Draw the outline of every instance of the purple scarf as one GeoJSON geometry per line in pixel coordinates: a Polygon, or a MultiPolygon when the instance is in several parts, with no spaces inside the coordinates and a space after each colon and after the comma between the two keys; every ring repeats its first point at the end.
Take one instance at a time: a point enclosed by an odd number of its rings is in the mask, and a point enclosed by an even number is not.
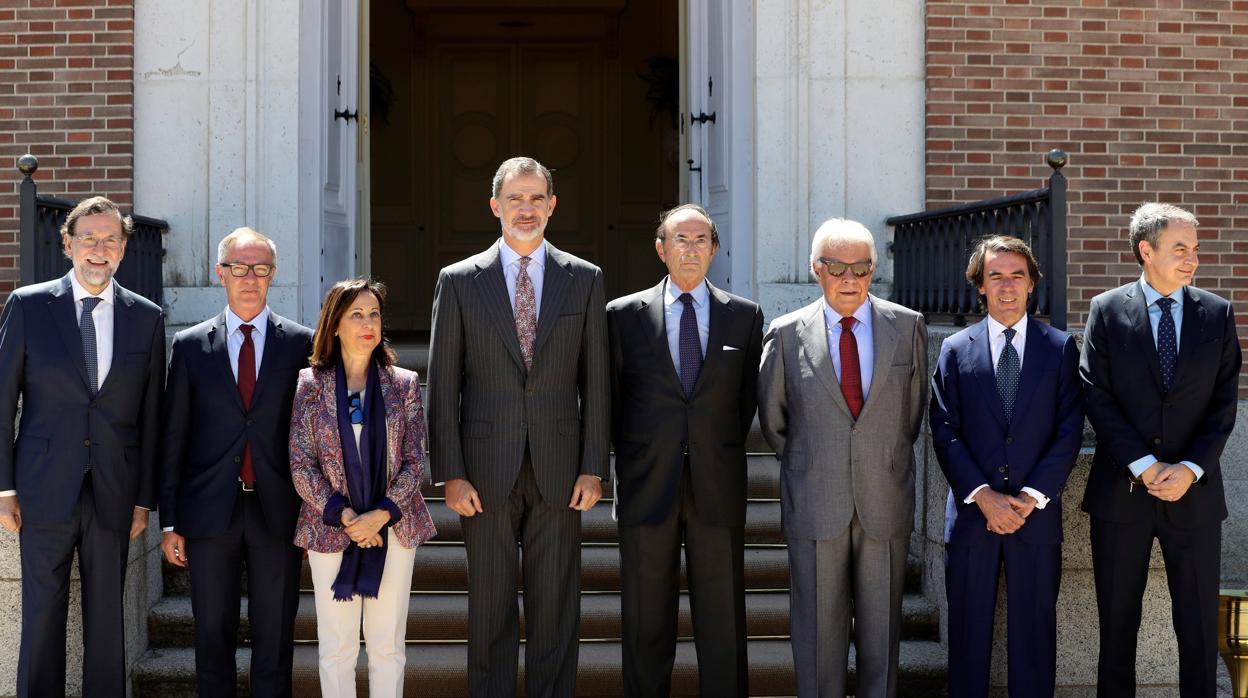
{"type": "MultiPolygon", "coordinates": [[[[336,395],[338,430],[342,447],[350,506],[358,515],[374,510],[385,495],[388,480],[387,463],[386,415],[384,398],[381,392],[376,361],[369,363],[363,411],[364,421],[358,450],[350,418],[349,398],[343,364],[340,356],[336,370],[336,395]]],[[[335,601],[349,601],[357,594],[364,598],[377,598],[386,556],[386,528],[381,533],[381,547],[362,549],[353,540],[344,552],[338,574],[332,585],[335,601]]]]}

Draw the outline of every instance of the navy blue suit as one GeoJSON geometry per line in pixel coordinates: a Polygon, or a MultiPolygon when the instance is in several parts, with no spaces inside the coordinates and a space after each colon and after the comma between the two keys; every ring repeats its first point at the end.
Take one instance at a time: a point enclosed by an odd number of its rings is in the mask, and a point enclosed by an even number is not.
{"type": "Polygon", "coordinates": [[[1011,697],[1053,695],[1056,667],[1056,603],[1061,571],[1062,510],[1061,497],[1081,444],[1084,419],[1076,342],[1070,335],[1028,317],[1018,396],[1011,420],[1006,420],[992,362],[987,319],[944,340],[932,381],[930,421],[937,458],[951,488],[957,514],[947,538],[946,590],[949,602],[949,693],[954,696],[987,696],[993,624],[999,569],[1004,562],[1009,592],[1009,687],[1011,697]],[[986,484],[994,491],[1017,496],[1024,486],[1034,489],[1051,499],[1044,509],[1034,509],[1020,530],[1008,535],[992,534],[978,505],[963,503],[978,486],[986,484]]]}
{"type": "Polygon", "coordinates": [[[17,289],[10,297],[0,318],[0,482],[0,491],[16,490],[21,511],[22,633],[17,682],[17,696],[57,696],[65,692],[65,634],[71,563],[77,549],[82,580],[84,639],[83,696],[125,696],[123,597],[129,531],[135,506],[156,507],[156,468],[165,349],[164,321],[160,307],[114,283],[113,342],[110,370],[94,396],[90,391],[69,272],[60,279],[17,289]],[[13,428],[20,396],[23,404],[16,441],[13,428]]]}

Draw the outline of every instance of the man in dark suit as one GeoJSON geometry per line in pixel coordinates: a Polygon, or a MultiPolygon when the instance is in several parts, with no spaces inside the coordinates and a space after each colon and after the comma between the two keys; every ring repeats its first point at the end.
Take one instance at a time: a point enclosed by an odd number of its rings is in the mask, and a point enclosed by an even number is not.
{"type": "Polygon", "coordinates": [[[1095,297],[1091,303],[1080,367],[1085,386],[1087,415],[1096,433],[1097,445],[1082,507],[1091,517],[1091,542],[1100,627],[1098,696],[1134,696],[1137,637],[1153,539],[1158,539],[1165,561],[1179,653],[1180,693],[1185,698],[1216,695],[1217,629],[1222,521],[1227,517],[1220,458],[1236,418],[1241,352],[1231,305],[1220,297],[1191,286],[1198,263],[1197,220],[1191,213],[1169,204],[1147,203],[1136,210],[1130,222],[1130,244],[1143,272],[1140,279],[1095,297]]]}
{"type": "Polygon", "coordinates": [[[74,267],[61,279],[20,288],[11,295],[0,318],[0,444],[0,525],[20,534],[22,593],[22,631],[16,695],[45,697],[65,694],[66,629],[71,563],[77,550],[81,577],[84,651],[83,696],[122,696],[127,692],[122,599],[129,541],[146,530],[149,509],[156,507],[156,471],[165,341],[163,316],[159,306],[124,289],[113,280],[132,230],[132,220],[104,197],[93,197],[80,202],[69,214],[61,230],[64,252],[74,267]],[[13,427],[21,398],[21,420],[15,443],[13,427]]]}
{"type": "Polygon", "coordinates": [[[235,696],[236,674],[235,658],[242,571],[247,570],[251,656],[250,684],[251,696],[291,696],[294,619],[298,605],[302,551],[292,543],[301,501],[292,484],[287,448],[293,397],[299,370],[306,366],[311,349],[312,331],[269,310],[266,296],[276,271],[276,247],[270,239],[249,228],[237,228],[220,242],[215,270],[226,292],[227,306],[222,313],[174,336],[165,399],[166,419],[161,465],[160,517],[164,532],[161,548],[169,563],[189,568],[195,629],[196,673],[199,696],[235,696]]]}
{"type": "Polygon", "coordinates": [[[612,417],[621,563],[624,691],[627,696],[669,696],[676,641],[681,548],[684,543],[699,670],[699,692],[705,696],[743,696],[748,695],[744,591],[744,530],[747,482],[745,441],[755,413],[763,315],[757,304],[714,287],[704,278],[720,242],[710,215],[697,204],[685,204],[662,214],[654,247],[670,273],[654,287],[613,301],[606,307],[611,356],[612,417]]]}
{"type": "Polygon", "coordinates": [[[966,275],[989,313],[984,320],[944,340],[932,381],[930,424],[937,458],[950,486],[946,526],[946,590],[949,607],[949,696],[987,697],[999,571],[1004,564],[1008,590],[1010,698],[1053,696],[1056,677],[1056,606],[1061,570],[1062,513],[1061,496],[1081,445],[1083,417],[1078,348],[1072,336],[1027,316],[1028,299],[1041,275],[1027,243],[1014,237],[994,236],[981,241],[971,255],[966,275]]]}
{"type": "Polygon", "coordinates": [[[525,675],[527,696],[570,696],[574,693],[578,652],[581,512],[589,510],[601,497],[601,481],[607,476],[609,385],[603,281],[600,269],[545,242],[543,232],[556,204],[550,171],[529,157],[506,160],[494,176],[490,206],[501,222],[502,238],[482,253],[442,269],[435,293],[428,390],[431,473],[435,482],[445,482],[447,505],[461,515],[469,572],[468,686],[472,696],[514,696],[518,659],[519,628],[515,593],[520,570],[517,540],[524,551],[523,582],[526,624],[525,675]]]}

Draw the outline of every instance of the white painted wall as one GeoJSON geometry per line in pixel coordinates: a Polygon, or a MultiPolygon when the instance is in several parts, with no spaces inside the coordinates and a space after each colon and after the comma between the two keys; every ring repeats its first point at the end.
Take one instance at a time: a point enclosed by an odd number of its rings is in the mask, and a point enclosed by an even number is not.
{"type": "Polygon", "coordinates": [[[176,2],[137,0],[135,11],[135,162],[134,197],[136,210],[167,219],[172,227],[166,239],[165,298],[171,325],[192,324],[220,312],[226,302],[212,272],[218,241],[236,227],[250,225],[275,240],[279,251],[277,276],[270,292],[270,304],[278,313],[298,318],[300,224],[298,213],[298,91],[300,3],[296,0],[176,2]]]}
{"type": "Polygon", "coordinates": [[[883,223],[888,216],[924,209],[924,4],[918,0],[755,0],[755,149],[757,200],[755,230],[755,288],[768,320],[819,297],[808,265],[810,240],[820,223],[830,217],[847,217],[863,222],[876,236],[880,260],[874,291],[885,296],[891,291],[892,263],[886,252],[893,231],[883,223]]]}

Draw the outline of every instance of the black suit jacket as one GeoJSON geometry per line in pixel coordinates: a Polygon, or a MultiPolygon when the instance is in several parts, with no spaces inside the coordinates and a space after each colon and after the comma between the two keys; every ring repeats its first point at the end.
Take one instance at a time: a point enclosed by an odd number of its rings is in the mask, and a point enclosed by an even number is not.
{"type": "Polygon", "coordinates": [[[569,501],[577,475],[608,476],[608,368],[602,273],[598,267],[545,243],[547,256],[532,368],[525,370],[497,242],[485,251],[441,270],[435,293],[428,377],[428,411],[431,473],[435,482],[466,478],[478,490],[485,511],[499,507],[511,491],[520,470],[526,447],[530,451],[537,484],[544,499],[558,507],[569,501]]]}
{"type": "Polygon", "coordinates": [[[306,366],[311,352],[312,330],[270,312],[257,382],[249,411],[244,409],[229,359],[224,311],[216,317],[177,333],[174,337],[165,398],[167,412],[161,462],[160,514],[162,526],[173,526],[179,534],[190,537],[211,537],[224,534],[234,509],[244,445],[250,439],[258,492],[268,530],[275,536],[292,541],[301,501],[293,486],[288,455],[288,440],[293,400],[299,371],[306,366]]]}
{"type": "Polygon", "coordinates": [[[757,407],[757,385],[762,342],[762,312],[757,304],[709,285],[710,323],[705,359],[691,398],[686,398],[672,360],[666,332],[664,309],[665,280],[652,288],[612,301],[606,308],[611,351],[612,433],[616,454],[617,516],[622,525],[658,524],[668,516],[677,497],[684,466],[684,441],[688,441],[691,483],[699,517],[710,525],[741,526],[745,519],[747,479],[745,441],[757,407]]]}
{"type": "Polygon", "coordinates": [[[1082,507],[1089,514],[1109,521],[1128,522],[1151,516],[1154,506],[1162,505],[1171,523],[1180,527],[1194,527],[1227,518],[1220,458],[1236,419],[1238,379],[1242,359],[1232,308],[1227,300],[1190,286],[1185,289],[1178,361],[1170,393],[1162,391],[1158,356],[1141,284],[1137,281],[1099,295],[1092,300],[1080,366],[1085,386],[1086,412],[1097,436],[1097,445],[1082,507]],[[1127,485],[1128,464],[1149,454],[1168,464],[1188,460],[1203,468],[1205,474],[1178,502],[1164,503],[1127,485]]]}
{"type": "Polygon", "coordinates": [[[45,524],[66,522],[74,511],[88,458],[94,466],[92,478],[95,508],[102,526],[115,531],[129,531],[134,507],[155,508],[160,409],[165,343],[162,309],[115,283],[113,354],[109,372],[95,397],[90,395],[69,271],[63,278],[21,288],[12,293],[0,318],[0,444],[0,491],[16,489],[24,521],[45,524]],[[15,442],[14,425],[20,396],[22,403],[20,423],[15,442]]]}

